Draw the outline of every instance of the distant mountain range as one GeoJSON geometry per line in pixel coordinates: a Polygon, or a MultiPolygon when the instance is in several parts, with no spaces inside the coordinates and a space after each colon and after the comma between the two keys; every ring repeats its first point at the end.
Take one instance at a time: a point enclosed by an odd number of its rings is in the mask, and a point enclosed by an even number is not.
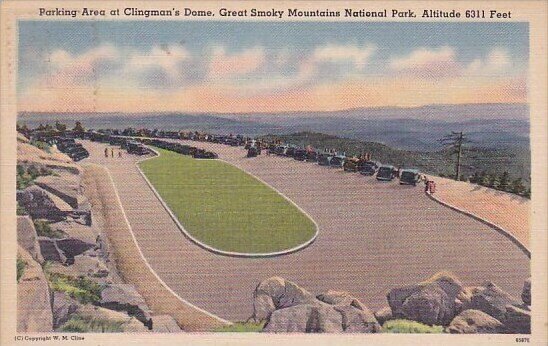
{"type": "Polygon", "coordinates": [[[142,127],[168,130],[194,130],[221,133],[236,133],[254,136],[270,134],[287,134],[302,131],[319,132],[358,140],[383,143],[399,149],[427,151],[440,149],[439,138],[452,131],[464,131],[472,141],[474,146],[488,148],[509,148],[516,147],[524,149],[529,148],[529,107],[525,104],[467,104],[465,105],[434,105],[412,108],[387,107],[379,108],[364,108],[327,112],[307,112],[227,114],[141,113],[20,113],[18,121],[32,126],[57,120],[70,123],[79,120],[88,128],[111,128],[142,127]]]}

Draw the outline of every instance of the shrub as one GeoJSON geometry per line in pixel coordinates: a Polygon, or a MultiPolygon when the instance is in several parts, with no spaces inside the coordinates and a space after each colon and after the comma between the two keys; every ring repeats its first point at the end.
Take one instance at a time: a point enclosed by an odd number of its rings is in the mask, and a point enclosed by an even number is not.
{"type": "Polygon", "coordinates": [[[62,238],[64,237],[64,233],[58,230],[53,230],[47,221],[43,220],[34,220],[34,225],[38,236],[43,236],[51,238],[62,238]]]}
{"type": "Polygon", "coordinates": [[[23,275],[27,265],[27,262],[22,259],[19,256],[16,261],[17,277],[17,283],[23,275]]]}
{"type": "Polygon", "coordinates": [[[415,321],[400,319],[390,320],[384,323],[382,330],[383,333],[443,333],[443,326],[429,326],[415,321]]]}
{"type": "Polygon", "coordinates": [[[75,299],[84,304],[91,303],[98,303],[101,298],[102,286],[87,278],[82,276],[76,278],[68,275],[57,273],[47,273],[47,277],[53,291],[63,292],[75,299]]]}
{"type": "Polygon", "coordinates": [[[220,327],[214,330],[214,332],[260,332],[263,328],[265,323],[263,322],[235,322],[233,325],[220,327]]]}
{"type": "Polygon", "coordinates": [[[123,321],[111,321],[107,319],[101,319],[93,318],[85,316],[81,316],[76,314],[71,317],[65,324],[60,327],[59,331],[64,332],[68,332],[83,333],[87,332],[98,333],[102,333],[123,332],[123,321]]]}
{"type": "Polygon", "coordinates": [[[17,202],[16,205],[16,215],[20,216],[23,215],[27,215],[28,213],[26,209],[17,202]]]}

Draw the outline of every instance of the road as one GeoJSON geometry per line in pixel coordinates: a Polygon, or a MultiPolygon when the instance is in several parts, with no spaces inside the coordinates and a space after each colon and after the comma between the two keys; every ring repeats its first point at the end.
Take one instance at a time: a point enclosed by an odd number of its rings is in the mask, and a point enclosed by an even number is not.
{"type": "Polygon", "coordinates": [[[91,152],[87,161],[104,165],[110,170],[124,209],[143,253],[153,268],[169,287],[185,299],[197,306],[231,321],[246,320],[252,313],[252,292],[260,281],[272,276],[280,276],[293,281],[317,295],[330,289],[349,291],[373,310],[387,305],[386,294],[392,288],[421,281],[442,270],[452,271],[467,286],[478,285],[490,280],[518,298],[525,278],[530,276],[530,262],[527,256],[507,238],[482,223],[447,208],[427,198],[420,187],[400,186],[396,182],[382,183],[372,178],[282,157],[261,155],[255,158],[246,158],[244,149],[215,144],[190,142],[191,144],[217,152],[221,158],[260,178],[290,198],[308,213],[319,224],[319,236],[312,245],[296,253],[279,257],[257,259],[228,257],[214,254],[202,249],[185,238],[147,185],[134,164],[139,158],[124,153],[124,157],[104,158],[105,144],[84,141],[84,146],[91,152]]]}

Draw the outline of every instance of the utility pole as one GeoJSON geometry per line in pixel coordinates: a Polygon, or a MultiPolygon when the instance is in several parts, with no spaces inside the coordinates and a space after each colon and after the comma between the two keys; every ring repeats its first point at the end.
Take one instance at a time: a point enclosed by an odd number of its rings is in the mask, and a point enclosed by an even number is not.
{"type": "Polygon", "coordinates": [[[457,180],[458,182],[460,175],[460,168],[462,151],[463,137],[463,133],[462,131],[458,133],[458,138],[456,142],[457,148],[457,156],[456,171],[456,175],[455,180],[457,180]]]}

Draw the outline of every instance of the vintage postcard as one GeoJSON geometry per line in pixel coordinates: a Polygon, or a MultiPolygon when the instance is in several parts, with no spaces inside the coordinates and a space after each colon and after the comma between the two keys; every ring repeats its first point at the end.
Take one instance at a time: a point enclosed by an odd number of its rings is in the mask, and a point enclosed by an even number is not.
{"type": "Polygon", "coordinates": [[[547,344],[547,102],[547,2],[346,1],[164,1],[8,1],[1,3],[1,299],[1,345],[243,344],[348,345],[454,344],[479,345],[547,344]]]}

